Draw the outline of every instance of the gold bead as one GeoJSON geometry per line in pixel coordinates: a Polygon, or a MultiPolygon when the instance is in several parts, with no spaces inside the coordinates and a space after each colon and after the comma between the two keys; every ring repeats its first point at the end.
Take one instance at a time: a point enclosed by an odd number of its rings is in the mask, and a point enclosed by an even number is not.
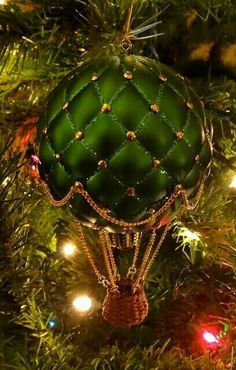
{"type": "Polygon", "coordinates": [[[77,133],[76,131],[75,138],[80,141],[81,140],[83,139],[84,135],[82,131],[78,131],[77,133]]]}
{"type": "Polygon", "coordinates": [[[68,107],[69,103],[67,101],[63,106],[63,110],[64,110],[68,107]]]}
{"type": "Polygon", "coordinates": [[[56,154],[55,156],[56,160],[60,160],[60,154],[56,154]]]}
{"type": "Polygon", "coordinates": [[[48,128],[46,126],[43,130],[43,133],[46,134],[48,130],[48,128]]]}
{"type": "Polygon", "coordinates": [[[183,189],[182,185],[180,184],[179,184],[175,186],[175,192],[181,192],[183,189]]]}
{"type": "Polygon", "coordinates": [[[175,133],[177,140],[181,141],[182,140],[184,139],[184,135],[183,131],[179,131],[175,133]]]}
{"type": "Polygon", "coordinates": [[[101,109],[102,111],[102,112],[106,113],[111,111],[111,105],[106,103],[104,103],[101,109]]]}
{"type": "Polygon", "coordinates": [[[105,215],[106,214],[110,213],[110,209],[106,208],[103,208],[102,211],[105,215]]]}
{"type": "Polygon", "coordinates": [[[167,81],[167,77],[161,74],[160,73],[159,78],[160,80],[164,82],[167,81]]]}
{"type": "Polygon", "coordinates": [[[151,208],[147,210],[147,213],[148,215],[152,215],[157,211],[153,208],[151,208]]]}
{"type": "Polygon", "coordinates": [[[136,136],[135,132],[131,131],[128,131],[126,134],[126,138],[131,141],[135,139],[136,137],[136,136]]]}
{"type": "Polygon", "coordinates": [[[98,76],[96,75],[92,75],[91,80],[92,81],[97,81],[98,80],[98,76]]]}
{"type": "Polygon", "coordinates": [[[77,181],[75,183],[75,187],[78,189],[82,190],[83,188],[83,184],[81,182],[77,181]]]}
{"type": "Polygon", "coordinates": [[[100,160],[98,163],[98,167],[101,169],[103,169],[107,168],[107,162],[104,160],[100,160]]]}
{"type": "Polygon", "coordinates": [[[191,110],[192,108],[193,110],[193,103],[191,102],[186,102],[186,107],[191,110]]]}
{"type": "Polygon", "coordinates": [[[152,167],[155,168],[159,168],[161,163],[160,160],[154,159],[152,162],[152,167]]]}
{"type": "Polygon", "coordinates": [[[128,187],[126,190],[126,194],[129,196],[135,196],[135,194],[136,192],[134,187],[128,187]]]}
{"type": "Polygon", "coordinates": [[[130,80],[134,77],[133,76],[132,72],[128,71],[127,70],[124,74],[124,78],[128,80],[130,80]]]}
{"type": "Polygon", "coordinates": [[[150,106],[150,107],[153,112],[159,112],[160,108],[161,107],[157,104],[155,103],[150,106]]]}
{"type": "Polygon", "coordinates": [[[198,163],[200,162],[200,155],[199,154],[195,156],[195,162],[198,163]]]}

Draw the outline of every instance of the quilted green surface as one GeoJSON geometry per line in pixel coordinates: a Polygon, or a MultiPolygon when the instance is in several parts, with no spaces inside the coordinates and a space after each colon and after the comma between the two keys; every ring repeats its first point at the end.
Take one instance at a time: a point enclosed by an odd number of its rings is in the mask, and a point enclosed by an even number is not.
{"type": "MultiPolygon", "coordinates": [[[[146,217],[150,208],[158,209],[169,197],[177,184],[182,184],[190,196],[196,193],[201,177],[208,169],[212,154],[211,144],[206,136],[205,116],[202,104],[199,99],[183,78],[166,66],[150,59],[138,56],[121,56],[84,64],[76,69],[60,83],[50,96],[38,126],[39,157],[41,162],[39,169],[41,177],[48,185],[53,195],[57,199],[64,197],[75,182],[80,181],[91,196],[102,208],[108,208],[111,215],[126,221],[135,221],[146,217]]],[[[101,219],[78,194],[71,199],[72,212],[83,222],[91,226],[95,223],[107,225],[106,221],[101,219]]]]}

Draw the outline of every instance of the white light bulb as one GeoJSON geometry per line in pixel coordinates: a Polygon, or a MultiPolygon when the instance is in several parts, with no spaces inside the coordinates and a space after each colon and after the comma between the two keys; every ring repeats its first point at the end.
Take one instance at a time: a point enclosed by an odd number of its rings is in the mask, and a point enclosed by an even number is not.
{"type": "Polygon", "coordinates": [[[231,188],[232,188],[236,189],[236,175],[235,175],[232,180],[229,186],[231,188]]]}
{"type": "Polygon", "coordinates": [[[63,245],[62,250],[63,254],[67,257],[71,256],[75,253],[76,249],[76,246],[72,243],[67,243],[63,245]]]}
{"type": "Polygon", "coordinates": [[[190,230],[186,228],[184,231],[184,233],[183,233],[185,237],[186,237],[190,240],[199,240],[199,234],[191,231],[190,230]]]}
{"type": "Polygon", "coordinates": [[[209,332],[204,332],[203,335],[203,339],[204,337],[205,341],[211,344],[214,343],[218,343],[219,341],[217,337],[213,334],[209,332]]]}
{"type": "Polygon", "coordinates": [[[91,298],[89,296],[83,295],[81,296],[79,296],[74,299],[73,304],[74,308],[78,311],[82,313],[84,313],[90,310],[92,306],[93,303],[91,298]]]}

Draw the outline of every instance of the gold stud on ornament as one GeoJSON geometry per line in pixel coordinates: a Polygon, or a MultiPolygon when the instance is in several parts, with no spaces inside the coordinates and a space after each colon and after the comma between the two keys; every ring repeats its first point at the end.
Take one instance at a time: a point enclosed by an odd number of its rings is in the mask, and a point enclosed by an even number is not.
{"type": "Polygon", "coordinates": [[[75,136],[76,140],[81,141],[83,139],[84,135],[82,131],[77,131],[79,132],[76,132],[75,136]]]}
{"type": "Polygon", "coordinates": [[[152,162],[152,167],[155,168],[159,168],[161,163],[160,160],[156,159],[155,158],[152,162]]]}
{"type": "Polygon", "coordinates": [[[103,169],[107,168],[107,162],[104,160],[100,160],[98,163],[98,167],[101,169],[103,169]]]}
{"type": "Polygon", "coordinates": [[[133,76],[132,72],[128,71],[127,70],[124,74],[124,78],[128,80],[130,80],[134,77],[133,76]]]}
{"type": "Polygon", "coordinates": [[[135,194],[136,192],[134,187],[128,187],[126,190],[126,194],[131,197],[131,196],[135,196],[135,194]]]}
{"type": "Polygon", "coordinates": [[[102,111],[102,112],[106,113],[111,111],[111,105],[106,103],[104,103],[101,109],[102,111]]]}
{"type": "Polygon", "coordinates": [[[77,181],[75,183],[75,187],[80,190],[84,189],[83,188],[83,184],[81,182],[77,181]]]}
{"type": "Polygon", "coordinates": [[[147,214],[150,215],[151,215],[155,214],[156,210],[153,208],[151,208],[147,210],[147,214]]]}
{"type": "Polygon", "coordinates": [[[136,136],[135,132],[131,131],[128,131],[126,134],[126,138],[131,141],[135,139],[136,137],[136,136]]]}
{"type": "Polygon", "coordinates": [[[150,107],[152,111],[156,113],[159,112],[160,108],[161,107],[157,104],[155,103],[150,106],[150,107]]]}
{"type": "Polygon", "coordinates": [[[177,139],[179,141],[180,141],[184,139],[184,135],[183,131],[178,131],[178,133],[177,131],[175,135],[177,139]]]}
{"type": "Polygon", "coordinates": [[[91,80],[92,82],[93,80],[93,82],[98,80],[98,76],[96,75],[92,75],[91,80]]]}

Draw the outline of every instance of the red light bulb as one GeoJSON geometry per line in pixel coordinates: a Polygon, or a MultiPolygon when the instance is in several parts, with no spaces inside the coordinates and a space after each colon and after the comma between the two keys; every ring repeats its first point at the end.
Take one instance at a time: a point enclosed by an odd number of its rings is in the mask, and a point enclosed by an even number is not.
{"type": "Polygon", "coordinates": [[[217,336],[212,333],[208,331],[205,331],[203,334],[203,338],[205,341],[206,342],[209,344],[215,344],[219,343],[218,336],[217,336]]]}

